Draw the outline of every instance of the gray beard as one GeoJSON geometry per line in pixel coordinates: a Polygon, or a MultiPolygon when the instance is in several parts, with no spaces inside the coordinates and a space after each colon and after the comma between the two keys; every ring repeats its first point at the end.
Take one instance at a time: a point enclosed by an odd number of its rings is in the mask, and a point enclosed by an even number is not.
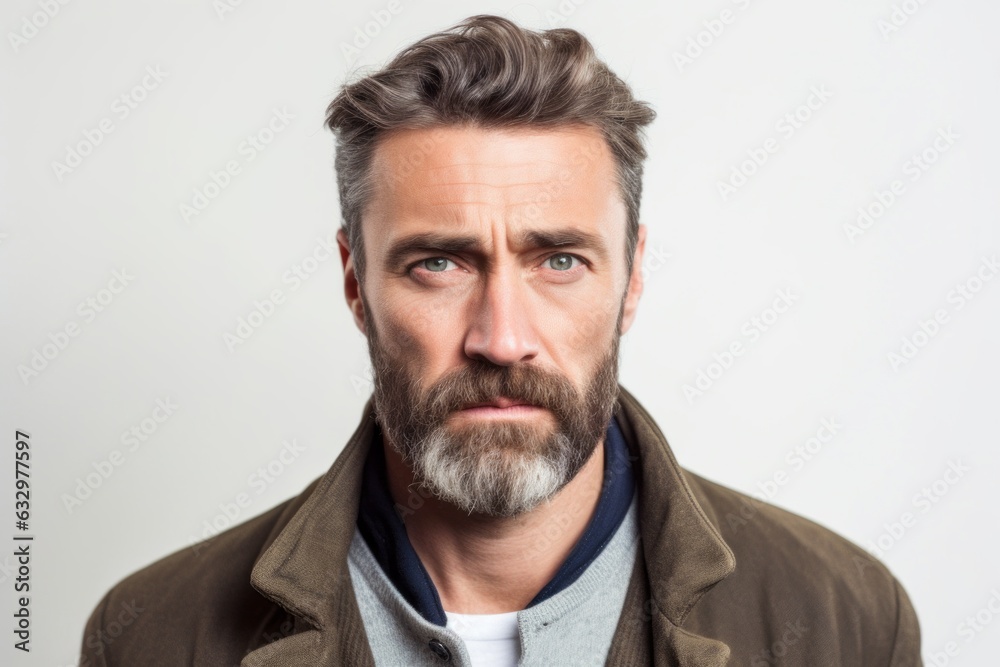
{"type": "Polygon", "coordinates": [[[412,465],[415,475],[433,495],[467,513],[498,517],[513,517],[532,510],[555,495],[577,474],[596,448],[597,440],[582,448],[558,430],[545,440],[540,452],[510,452],[502,444],[517,439],[519,432],[533,429],[519,424],[502,423],[491,427],[479,428],[469,434],[469,440],[452,436],[444,425],[435,429],[412,451],[412,465]]]}
{"type": "MultiPolygon", "coordinates": [[[[402,360],[407,353],[398,336],[389,334],[394,354],[389,354],[369,317],[367,339],[373,367],[375,415],[387,441],[413,471],[414,482],[425,491],[471,515],[513,517],[532,510],[553,497],[573,479],[590,458],[607,430],[617,396],[620,335],[616,335],[581,393],[561,374],[529,365],[503,366],[476,359],[448,374],[425,392],[419,385],[419,374],[411,374],[402,360]],[[543,425],[521,420],[501,420],[455,425],[448,418],[464,404],[488,401],[498,396],[511,396],[548,409],[555,420],[545,419],[543,425]]],[[[619,330],[624,304],[623,298],[615,331],[619,330]]]]}

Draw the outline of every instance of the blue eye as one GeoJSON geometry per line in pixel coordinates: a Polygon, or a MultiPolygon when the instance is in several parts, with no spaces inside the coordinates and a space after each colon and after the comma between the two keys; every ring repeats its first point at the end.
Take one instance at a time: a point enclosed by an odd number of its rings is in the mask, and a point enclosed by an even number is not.
{"type": "Polygon", "coordinates": [[[429,258],[421,262],[422,266],[429,271],[434,272],[442,272],[446,269],[447,265],[451,260],[443,257],[436,257],[434,258],[429,258]]]}
{"type": "Polygon", "coordinates": [[[551,256],[548,261],[550,267],[558,271],[564,271],[573,268],[573,262],[578,259],[572,255],[564,253],[562,253],[551,256]]]}

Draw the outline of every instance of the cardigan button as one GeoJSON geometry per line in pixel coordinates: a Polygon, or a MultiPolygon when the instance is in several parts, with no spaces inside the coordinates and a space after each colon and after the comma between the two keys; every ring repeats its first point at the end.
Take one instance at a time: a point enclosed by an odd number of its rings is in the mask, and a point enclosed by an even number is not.
{"type": "Polygon", "coordinates": [[[448,648],[443,643],[436,639],[430,639],[428,646],[440,659],[447,661],[451,659],[451,654],[448,648]]]}
{"type": "Polygon", "coordinates": [[[447,646],[435,639],[433,639],[426,643],[431,649],[435,655],[443,660],[451,660],[451,651],[449,651],[447,646]]]}

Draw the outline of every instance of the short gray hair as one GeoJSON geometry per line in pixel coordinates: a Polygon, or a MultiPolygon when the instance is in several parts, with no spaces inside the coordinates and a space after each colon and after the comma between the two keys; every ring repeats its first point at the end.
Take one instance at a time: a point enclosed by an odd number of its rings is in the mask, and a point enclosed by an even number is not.
{"type": "Polygon", "coordinates": [[[580,123],[598,127],[607,142],[616,163],[616,174],[627,211],[626,263],[630,273],[638,234],[644,150],[642,128],[656,117],[650,105],[634,98],[629,87],[598,58],[590,42],[578,31],[563,28],[540,31],[527,30],[502,17],[477,14],[448,29],[422,39],[404,49],[382,69],[343,87],[327,108],[326,123],[336,137],[335,162],[343,226],[350,245],[359,282],[363,281],[364,257],[361,218],[372,193],[371,164],[378,140],[393,130],[471,124],[484,127],[551,126],[580,123]]]}

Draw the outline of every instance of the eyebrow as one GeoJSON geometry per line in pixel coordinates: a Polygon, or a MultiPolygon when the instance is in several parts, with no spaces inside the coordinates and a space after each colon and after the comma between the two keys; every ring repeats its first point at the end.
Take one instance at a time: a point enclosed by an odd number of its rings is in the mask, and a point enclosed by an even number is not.
{"type": "Polygon", "coordinates": [[[442,252],[450,254],[460,254],[479,247],[479,238],[472,236],[454,236],[433,232],[426,232],[403,237],[393,243],[386,253],[386,264],[390,267],[396,267],[403,263],[407,257],[420,252],[442,252]]]}
{"type": "Polygon", "coordinates": [[[599,235],[577,229],[568,228],[552,230],[527,230],[518,235],[518,241],[519,245],[538,248],[573,247],[589,250],[599,257],[602,261],[606,261],[608,257],[608,250],[603,240],[599,235]]]}
{"type": "MultiPolygon", "coordinates": [[[[424,232],[403,237],[392,243],[386,253],[386,264],[391,267],[401,264],[411,255],[421,252],[442,252],[450,254],[460,254],[472,251],[483,254],[483,247],[478,236],[456,236],[435,232],[424,232]]],[[[601,261],[607,261],[608,250],[602,238],[596,234],[576,229],[559,229],[557,230],[525,230],[517,235],[516,241],[519,246],[531,248],[547,248],[570,247],[591,250],[601,261]]]]}

